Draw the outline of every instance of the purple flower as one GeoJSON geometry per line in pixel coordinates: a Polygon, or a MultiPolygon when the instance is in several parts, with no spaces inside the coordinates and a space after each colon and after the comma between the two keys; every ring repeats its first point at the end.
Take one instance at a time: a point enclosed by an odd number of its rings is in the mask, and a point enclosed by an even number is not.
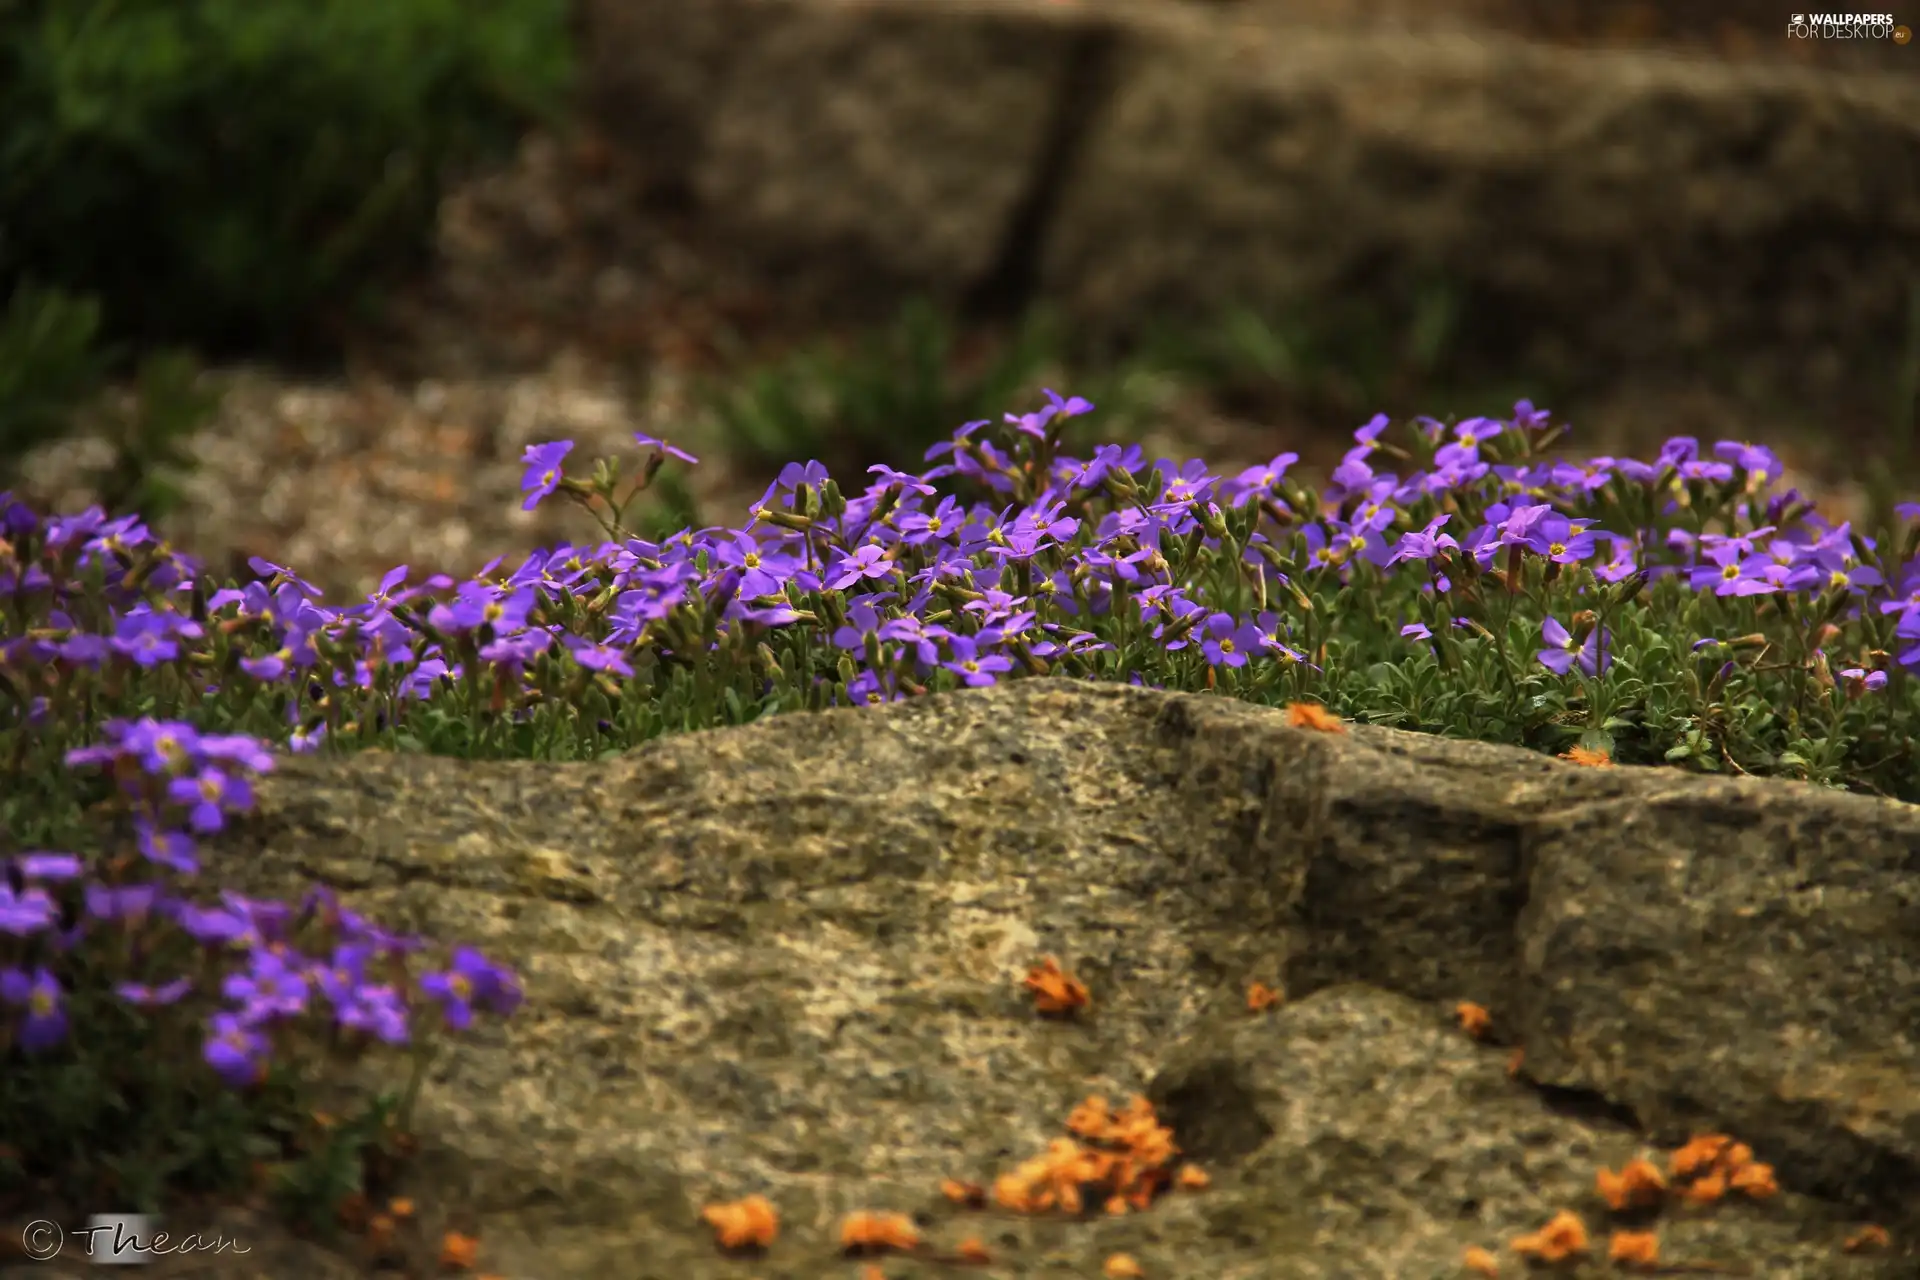
{"type": "Polygon", "coordinates": [[[269,1046],[264,1036],[250,1027],[236,1013],[224,1012],[212,1016],[203,1051],[204,1060],[229,1084],[238,1087],[257,1083],[265,1074],[269,1046]]]}
{"type": "Polygon", "coordinates": [[[1059,394],[1050,388],[1043,388],[1043,393],[1049,398],[1050,406],[1044,412],[1051,416],[1056,413],[1063,418],[1079,416],[1092,412],[1096,406],[1082,397],[1075,395],[1063,399],[1059,394]]]}
{"type": "Polygon", "coordinates": [[[1536,656],[1541,663],[1556,674],[1565,676],[1577,661],[1584,674],[1592,678],[1611,666],[1610,636],[1604,635],[1604,629],[1597,627],[1590,631],[1584,643],[1577,645],[1569,632],[1557,619],[1550,616],[1543,623],[1543,639],[1548,647],[1536,652],[1536,656]]]}
{"type": "Polygon", "coordinates": [[[495,639],[481,646],[477,653],[480,658],[507,673],[517,675],[529,664],[552,647],[553,640],[552,631],[558,631],[558,626],[548,629],[536,629],[495,639]]]}
{"type": "Polygon", "coordinates": [[[55,976],[45,967],[38,967],[31,977],[19,968],[0,971],[0,999],[16,1007],[25,1007],[26,1013],[20,1026],[18,1044],[28,1052],[37,1052],[52,1047],[64,1038],[67,1027],[63,990],[55,976]]]}
{"type": "Polygon", "coordinates": [[[1086,464],[1073,479],[1073,487],[1088,490],[1096,489],[1109,477],[1117,473],[1129,479],[1144,465],[1144,454],[1140,445],[1096,445],[1093,460],[1086,464]]]}
{"type": "Polygon", "coordinates": [[[848,610],[848,622],[833,633],[832,642],[837,648],[854,652],[864,650],[870,636],[877,639],[881,633],[882,620],[877,611],[868,603],[854,603],[848,610]]]}
{"type": "Polygon", "coordinates": [[[172,916],[181,929],[203,945],[217,948],[243,944],[255,935],[254,925],[244,914],[221,908],[202,908],[190,902],[178,901],[172,904],[172,916]]]}
{"type": "Polygon", "coordinates": [[[1784,467],[1777,455],[1763,446],[1756,446],[1743,442],[1722,440],[1714,445],[1713,451],[1715,455],[1731,462],[1740,468],[1767,481],[1779,478],[1784,472],[1784,467]]]}
{"type": "Polygon", "coordinates": [[[1433,518],[1422,531],[1408,531],[1399,538],[1389,564],[1407,560],[1430,561],[1444,549],[1458,549],[1458,543],[1451,535],[1439,532],[1441,526],[1452,518],[1451,513],[1442,513],[1433,518]]]}
{"type": "Polygon", "coordinates": [[[270,1017],[291,1017],[303,1012],[307,1006],[308,992],[306,975],[270,952],[255,952],[250,972],[228,974],[222,985],[222,994],[228,999],[245,1005],[249,1021],[256,1023],[270,1017]]]}
{"type": "Polygon", "coordinates": [[[828,478],[828,473],[823,465],[815,459],[805,464],[793,463],[786,464],[775,481],[752,508],[753,522],[757,523],[776,507],[776,499],[780,500],[780,507],[791,507],[801,485],[809,486],[817,491],[828,478]]]}
{"type": "Polygon", "coordinates": [[[189,620],[141,606],[118,621],[114,636],[107,642],[112,649],[144,668],[151,668],[164,661],[172,661],[178,658],[180,650],[175,637],[197,638],[203,632],[198,624],[189,620]]]}
{"type": "Polygon", "coordinates": [[[739,588],[740,594],[749,599],[783,593],[786,584],[801,567],[800,558],[776,548],[764,547],[750,532],[735,532],[728,538],[716,540],[710,545],[718,566],[740,569],[743,574],[739,588]]]}
{"type": "Polygon", "coordinates": [[[1000,654],[981,654],[976,640],[971,636],[956,634],[947,638],[952,658],[941,665],[962,678],[967,685],[977,687],[992,685],[997,682],[993,673],[1012,670],[1012,659],[1000,654]]]}
{"type": "Polygon", "coordinates": [[[292,648],[284,646],[274,652],[261,656],[240,658],[240,669],[253,678],[266,682],[278,680],[286,673],[290,661],[294,655],[292,648]]]}
{"type": "Polygon", "coordinates": [[[115,649],[106,637],[90,633],[79,633],[70,636],[59,642],[56,649],[57,655],[60,660],[91,668],[98,668],[115,649]]]}
{"type": "Polygon", "coordinates": [[[1558,514],[1549,514],[1538,522],[1524,541],[1530,550],[1556,563],[1571,564],[1584,562],[1595,553],[1595,536],[1582,526],[1558,514]]]}
{"type": "Polygon", "coordinates": [[[111,886],[95,882],[87,885],[84,892],[87,911],[90,916],[102,920],[120,920],[130,927],[145,919],[161,898],[160,886],[151,883],[111,886]]]}
{"type": "Polygon", "coordinates": [[[1688,436],[1677,436],[1668,439],[1659,451],[1656,460],[1656,467],[1664,467],[1671,466],[1677,469],[1681,464],[1697,457],[1699,448],[1697,438],[1688,436]]]}
{"type": "Polygon", "coordinates": [[[1745,555],[1739,544],[1723,543],[1706,549],[1707,563],[1697,565],[1689,571],[1689,585],[1697,591],[1712,587],[1716,596],[1746,596],[1776,592],[1776,585],[1761,576],[1771,565],[1764,556],[1745,555]]]}
{"type": "Polygon", "coordinates": [[[201,833],[217,832],[223,827],[225,810],[244,811],[252,807],[252,794],[247,782],[216,767],[208,766],[196,777],[177,777],[168,783],[168,795],[175,802],[187,808],[190,825],[201,833]]]}
{"type": "Polygon", "coordinates": [[[41,930],[53,923],[56,915],[55,904],[45,890],[33,886],[18,894],[10,885],[0,881],[0,933],[23,937],[41,930]]]}
{"type": "Polygon", "coordinates": [[[885,464],[876,464],[868,467],[868,472],[878,477],[869,492],[875,489],[883,491],[898,485],[904,492],[910,492],[924,496],[930,496],[937,490],[918,476],[903,472],[885,464]]]}
{"type": "Polygon", "coordinates": [[[336,1005],[336,1022],[344,1027],[371,1035],[386,1043],[396,1045],[406,1043],[409,1038],[409,1027],[405,1003],[391,985],[358,987],[345,1003],[336,1005]]]}
{"type": "Polygon", "coordinates": [[[471,1025],[473,1008],[476,1003],[496,1007],[506,1000],[508,1012],[519,997],[510,978],[475,949],[463,946],[455,949],[451,966],[446,971],[425,973],[419,980],[422,990],[441,1004],[447,1024],[455,1030],[465,1030],[471,1025]]]}
{"type": "MultiPolygon", "coordinates": [[[[158,828],[151,820],[143,816],[135,819],[136,840],[142,854],[151,861],[170,868],[184,875],[197,874],[198,864],[193,852],[195,847],[192,837],[183,832],[158,828]]],[[[215,825],[211,830],[217,830],[219,826],[217,806],[214,810],[215,825]]]]}
{"type": "Polygon", "coordinates": [[[567,636],[566,644],[576,662],[590,670],[609,672],[624,677],[632,677],[635,673],[627,661],[623,649],[612,645],[598,644],[576,636],[567,636]]]}
{"type": "Polygon", "coordinates": [[[1617,535],[1606,535],[1612,538],[1612,552],[1606,563],[1593,569],[1596,578],[1604,583],[1613,584],[1622,581],[1636,572],[1635,545],[1632,539],[1617,535]]]}
{"type": "Polygon", "coordinates": [[[903,543],[911,547],[918,547],[930,542],[950,542],[966,521],[966,513],[959,508],[953,497],[946,495],[932,512],[907,511],[901,514],[898,521],[903,543]]]}
{"type": "Polygon", "coordinates": [[[158,987],[132,982],[121,983],[115,986],[116,994],[126,1002],[143,1007],[173,1004],[185,996],[192,988],[192,978],[182,977],[158,987]]]}
{"type": "Polygon", "coordinates": [[[840,590],[865,579],[881,579],[892,571],[893,566],[886,556],[886,549],[874,544],[860,546],[851,554],[841,558],[830,571],[834,575],[825,584],[831,589],[840,590]]]}
{"type": "Polygon", "coordinates": [[[1159,464],[1167,479],[1161,499],[1150,509],[1159,514],[1165,508],[1169,514],[1176,510],[1183,511],[1192,504],[1209,498],[1218,482],[1209,473],[1204,461],[1194,458],[1175,470],[1167,459],[1159,464]]]}
{"type": "Polygon", "coordinates": [[[254,772],[270,772],[273,767],[273,756],[260,740],[249,735],[231,734],[203,736],[199,742],[199,754],[207,760],[221,760],[254,772]]]}
{"type": "Polygon", "coordinates": [[[1724,462],[1709,461],[1696,459],[1682,462],[1678,467],[1678,473],[1682,479],[1708,481],[1719,483],[1724,483],[1732,479],[1734,467],[1724,462]]]}
{"type": "Polygon", "coordinates": [[[15,865],[26,880],[47,880],[64,881],[78,878],[83,870],[83,863],[78,856],[68,853],[44,852],[31,852],[16,856],[15,865]]]}
{"type": "Polygon", "coordinates": [[[494,584],[471,580],[460,584],[453,605],[435,605],[429,614],[429,622],[438,629],[451,633],[470,631],[489,625],[495,635],[511,634],[522,629],[534,603],[535,595],[531,588],[523,587],[509,594],[494,584]]]}
{"type": "Polygon", "coordinates": [[[523,503],[522,510],[531,510],[557,489],[563,477],[563,461],[574,447],[573,441],[559,441],[527,446],[521,459],[525,467],[521,487],[527,496],[523,503]]]}
{"type": "Polygon", "coordinates": [[[1849,691],[1852,694],[1884,688],[1888,679],[1887,673],[1882,670],[1869,671],[1861,668],[1849,668],[1838,672],[1839,676],[1847,682],[1849,691]]]}
{"type": "Polygon", "coordinates": [[[1525,505],[1508,509],[1497,503],[1486,512],[1489,522],[1495,520],[1497,512],[1499,535],[1497,541],[1498,546],[1523,545],[1533,536],[1535,528],[1553,513],[1550,504],[1525,505]]]}
{"type": "MultiPolygon", "coordinates": [[[[127,754],[136,758],[145,772],[162,777],[188,766],[198,748],[198,735],[191,725],[144,718],[132,724],[122,721],[109,722],[108,734],[117,741],[108,756],[127,754]]],[[[82,750],[68,754],[68,764],[80,763],[82,750]]],[[[94,762],[95,757],[87,756],[87,762],[94,762]]]]}
{"type": "Polygon", "coordinates": [[[1237,668],[1246,665],[1249,654],[1262,645],[1260,630],[1252,623],[1238,623],[1230,614],[1218,612],[1209,616],[1204,624],[1201,649],[1209,663],[1237,668]]]}
{"type": "Polygon", "coordinates": [[[1505,423],[1482,417],[1465,419],[1454,427],[1455,441],[1441,447],[1435,454],[1435,464],[1442,466],[1470,463],[1477,460],[1479,445],[1497,436],[1507,429],[1505,423]]]}
{"type": "Polygon", "coordinates": [[[699,460],[694,456],[663,439],[654,437],[645,433],[636,432],[633,436],[635,443],[642,447],[653,447],[690,465],[697,464],[699,460]]]}
{"type": "Polygon", "coordinates": [[[1290,466],[1299,460],[1298,453],[1284,452],[1277,455],[1264,465],[1245,469],[1223,487],[1232,495],[1232,506],[1240,507],[1253,500],[1269,495],[1282,479],[1290,466]]]}

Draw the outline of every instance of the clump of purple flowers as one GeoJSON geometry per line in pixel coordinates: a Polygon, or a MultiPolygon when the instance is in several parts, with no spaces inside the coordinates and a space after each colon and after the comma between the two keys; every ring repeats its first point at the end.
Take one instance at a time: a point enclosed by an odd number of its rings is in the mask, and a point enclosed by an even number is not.
{"type": "MultiPolygon", "coordinates": [[[[316,889],[298,910],[223,890],[216,905],[207,905],[185,890],[200,869],[194,837],[214,834],[253,804],[249,777],[271,770],[272,754],[248,735],[200,733],[189,722],[108,720],[97,743],[66,752],[68,767],[102,767],[113,777],[130,812],[142,869],[117,868],[84,880],[76,924],[60,928],[51,886],[83,880],[83,862],[77,855],[36,852],[14,858],[11,876],[19,885],[0,897],[0,925],[25,951],[43,939],[53,956],[71,952],[93,933],[129,936],[170,925],[208,956],[234,960],[217,987],[227,1006],[206,1015],[203,1057],[229,1084],[252,1084],[266,1075],[274,1029],[324,1014],[339,1028],[397,1045],[409,1043],[420,1006],[441,1005],[445,1026],[464,1031],[476,1003],[504,1015],[519,1002],[515,976],[464,948],[447,971],[422,973],[414,989],[392,980],[393,963],[422,948],[420,940],[386,934],[316,889]],[[295,950],[295,935],[312,923],[331,947],[321,956],[295,950]]],[[[17,1042],[23,1050],[40,1052],[57,1046],[70,1031],[63,1012],[67,994],[53,970],[45,965],[0,968],[0,994],[24,1009],[17,1042]]],[[[115,986],[120,997],[143,1008],[177,1004],[195,990],[195,973],[148,973],[141,967],[115,986]]],[[[138,949],[157,963],[165,948],[138,949]]]]}
{"type": "Polygon", "coordinates": [[[1775,492],[1782,464],[1760,445],[1674,438],[1651,460],[1553,458],[1540,450],[1560,430],[1524,401],[1507,421],[1366,423],[1321,491],[1298,483],[1291,452],[1232,475],[1110,444],[1077,459],[1062,452],[1065,426],[1093,406],[1052,393],[1037,412],[962,425],[917,474],[878,464],[852,494],[814,462],[787,465],[738,527],[686,529],[656,542],[632,534],[625,515],[666,463],[695,460],[663,439],[635,437],[650,453],[623,496],[617,459],[570,478],[566,440],[527,449],[524,506],[558,496],[589,511],[606,537],[595,546],[557,546],[459,583],[397,567],[365,601],[335,606],[288,568],[256,559],[252,582],[214,584],[132,518],[42,517],[0,494],[0,748],[57,776],[109,776],[128,814],[137,863],[0,848],[0,996],[12,1009],[7,1052],[53,1054],[78,1038],[64,966],[93,939],[172,933],[188,951],[141,946],[116,998],[154,1012],[195,1007],[202,1059],[239,1086],[258,1081],[291,1028],[316,1023],[361,1042],[410,1043],[427,1011],[453,1031],[518,1002],[513,976],[464,947],[442,969],[406,976],[422,941],[388,935],[320,892],[295,905],[193,894],[205,840],[217,838],[279,752],[387,748],[590,759],[672,730],[1051,675],[1215,691],[1258,702],[1319,701],[1357,719],[1556,748],[1576,736],[1623,759],[1784,774],[1920,798],[1911,670],[1920,664],[1920,507],[1870,535],[1826,520],[1796,491],[1775,492]],[[209,980],[204,959],[232,961],[209,980]]]}
{"type": "Polygon", "coordinates": [[[27,852],[12,857],[0,896],[0,927],[14,956],[36,956],[36,961],[0,964],[0,997],[17,1009],[17,1021],[4,1032],[21,1052],[44,1055],[85,1030],[71,1026],[59,965],[91,944],[106,944],[132,957],[131,972],[114,986],[120,999],[140,1007],[178,1006],[196,994],[222,1003],[204,1014],[204,1062],[234,1087],[254,1084],[266,1076],[277,1033],[322,1016],[335,1028],[397,1045],[413,1039],[421,1007],[440,1007],[445,1028],[467,1030],[475,1006],[507,1014],[519,1001],[514,975],[464,947],[445,971],[425,971],[415,984],[405,985],[403,963],[423,942],[381,931],[316,888],[298,908],[222,890],[214,905],[189,892],[200,866],[196,838],[222,831],[231,816],[252,808],[251,776],[273,769],[273,755],[257,739],[236,733],[202,733],[189,723],[144,719],[106,722],[98,743],[65,751],[66,766],[108,770],[131,814],[135,845],[145,865],[121,861],[91,870],[78,854],[27,852]],[[324,954],[302,954],[295,939],[312,933],[324,937],[324,954]],[[153,936],[167,930],[193,945],[181,949],[153,936]],[[59,897],[71,888],[76,911],[63,913],[59,897]],[[158,969],[171,960],[185,971],[158,969]]]}

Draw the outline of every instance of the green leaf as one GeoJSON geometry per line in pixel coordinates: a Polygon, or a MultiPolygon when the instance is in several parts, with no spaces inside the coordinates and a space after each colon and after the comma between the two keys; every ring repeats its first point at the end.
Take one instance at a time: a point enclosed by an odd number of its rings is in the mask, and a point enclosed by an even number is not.
{"type": "Polygon", "coordinates": [[[1580,736],[1579,745],[1589,751],[1602,752],[1611,757],[1615,749],[1614,739],[1611,734],[1601,730],[1589,730],[1580,736]]]}

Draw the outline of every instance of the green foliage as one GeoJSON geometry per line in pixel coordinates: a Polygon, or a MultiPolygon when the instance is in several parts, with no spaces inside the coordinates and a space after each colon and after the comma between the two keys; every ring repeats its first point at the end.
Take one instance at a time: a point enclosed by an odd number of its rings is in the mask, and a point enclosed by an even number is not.
{"type": "Polygon", "coordinates": [[[0,315],[0,482],[17,460],[32,449],[65,435],[79,406],[99,388],[107,361],[97,345],[100,318],[98,303],[56,290],[23,285],[13,288],[5,312],[0,315]]]}
{"type": "MultiPolygon", "coordinates": [[[[1122,437],[1146,423],[1182,392],[1197,393],[1227,412],[1260,419],[1288,409],[1311,419],[1338,420],[1369,416],[1378,406],[1417,405],[1443,414],[1481,412],[1528,395],[1526,387],[1483,380],[1452,386],[1463,304],[1459,288],[1436,280],[1408,294],[1403,308],[1334,303],[1270,313],[1238,307],[1203,325],[1158,323],[1128,347],[1117,349],[1070,344],[1052,312],[1036,307],[1006,336],[967,335],[923,300],[906,306],[892,327],[842,350],[821,343],[769,364],[735,366],[703,388],[701,398],[734,454],[763,467],[816,457],[843,476],[876,461],[909,466],[963,421],[996,417],[1005,404],[1030,399],[1046,384],[1069,385],[1100,406],[1104,432],[1122,437]]],[[[1077,422],[1064,439],[1076,447],[1098,442],[1077,422]]]]}
{"type": "Polygon", "coordinates": [[[114,449],[113,460],[96,479],[102,505],[111,513],[137,512],[151,521],[176,508],[182,497],[175,481],[193,462],[181,449],[189,437],[210,419],[220,403],[217,391],[209,387],[196,359],[182,351],[163,351],[147,355],[140,364],[133,390],[103,407],[98,417],[105,436],[114,449]]]}
{"type": "MultiPolygon", "coordinates": [[[[1269,312],[1234,307],[1207,325],[1153,325],[1142,339],[1134,361],[1203,388],[1223,407],[1256,418],[1284,405],[1310,417],[1340,420],[1363,418],[1376,411],[1398,412],[1404,402],[1441,414],[1467,407],[1450,403],[1443,384],[1461,380],[1458,360],[1464,303],[1462,290],[1445,280],[1433,280],[1412,291],[1398,308],[1371,301],[1327,301],[1269,312]]],[[[1525,391],[1508,387],[1480,388],[1469,398],[1509,404],[1525,391]]]]}
{"type": "Polygon", "coordinates": [[[19,461],[30,451],[87,426],[99,431],[112,448],[112,458],[91,480],[103,506],[113,514],[137,513],[150,520],[166,515],[181,499],[175,480],[192,465],[181,446],[216,410],[218,401],[193,358],[182,351],[152,351],[141,360],[130,389],[114,396],[102,393],[113,352],[99,344],[99,304],[61,291],[22,285],[14,290],[0,324],[0,488],[14,482],[19,461]]]}
{"type": "Polygon", "coordinates": [[[208,349],[256,351],[309,338],[424,258],[444,176],[455,166],[509,143],[526,120],[555,110],[568,74],[566,0],[8,0],[0,5],[0,290],[17,282],[29,263],[47,283],[100,298],[105,332],[144,343],[182,342],[208,349]]]}
{"type": "Polygon", "coordinates": [[[745,461],[762,465],[817,458],[844,474],[877,460],[900,464],[918,462],[927,446],[945,438],[961,422],[995,415],[1007,404],[1035,393],[1048,370],[1056,366],[1060,344],[1052,319],[1036,311],[980,359],[964,360],[956,327],[931,304],[918,299],[904,306],[892,328],[863,338],[851,352],[823,346],[802,351],[774,364],[736,373],[702,388],[701,400],[719,424],[730,448],[745,461]]]}

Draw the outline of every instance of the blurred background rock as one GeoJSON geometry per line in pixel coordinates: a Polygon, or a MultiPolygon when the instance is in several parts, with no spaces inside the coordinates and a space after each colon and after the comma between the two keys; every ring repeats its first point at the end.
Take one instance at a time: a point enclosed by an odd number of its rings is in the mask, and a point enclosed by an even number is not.
{"type": "Polygon", "coordinates": [[[223,571],[254,555],[296,566],[334,590],[364,590],[395,562],[459,572],[594,531],[565,507],[518,513],[519,452],[528,442],[576,438],[583,461],[643,430],[688,444],[704,464],[658,490],[648,527],[737,522],[782,461],[819,456],[844,476],[878,460],[905,466],[964,420],[1032,407],[1043,384],[1096,400],[1088,431],[1229,467],[1293,448],[1323,467],[1371,414],[1502,415],[1523,395],[1572,422],[1574,451],[1647,450],[1676,432],[1772,443],[1839,514],[1862,515],[1920,477],[1913,441],[1920,386],[1920,47],[1888,41],[1791,39],[1788,9],[1736,0],[1651,5],[1502,0],[510,0],[0,2],[0,295],[14,301],[0,338],[0,455],[41,502],[136,505],[223,571]]]}

